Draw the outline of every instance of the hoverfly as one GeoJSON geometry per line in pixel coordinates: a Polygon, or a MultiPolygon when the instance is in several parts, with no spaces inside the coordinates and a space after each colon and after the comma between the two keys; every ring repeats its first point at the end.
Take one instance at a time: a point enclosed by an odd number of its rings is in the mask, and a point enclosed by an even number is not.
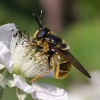
{"type": "Polygon", "coordinates": [[[51,68],[54,72],[54,77],[58,79],[62,79],[66,77],[68,74],[71,68],[71,64],[75,67],[82,73],[89,78],[91,78],[90,74],[87,71],[74,56],[70,53],[68,49],[69,49],[69,46],[59,37],[53,33],[52,32],[51,30],[47,28],[43,28],[42,25],[41,16],[42,18],[42,9],[41,11],[40,17],[39,19],[33,14],[36,20],[39,25],[39,30],[36,31],[33,38],[32,43],[34,43],[34,44],[42,49],[43,49],[43,53],[48,55],[48,61],[49,71],[51,68]]]}

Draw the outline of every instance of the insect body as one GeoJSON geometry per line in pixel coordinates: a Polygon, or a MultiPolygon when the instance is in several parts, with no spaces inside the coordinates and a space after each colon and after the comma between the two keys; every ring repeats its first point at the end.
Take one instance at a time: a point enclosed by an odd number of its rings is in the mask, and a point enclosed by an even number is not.
{"type": "Polygon", "coordinates": [[[42,11],[41,13],[39,21],[35,15],[34,16],[39,25],[39,30],[36,31],[34,35],[33,41],[35,44],[36,45],[42,48],[43,49],[43,53],[47,54],[48,56],[48,63],[49,69],[53,69],[54,73],[54,77],[58,79],[62,79],[66,77],[68,74],[71,68],[71,64],[75,67],[86,76],[90,78],[91,78],[90,74],[87,71],[74,56],[68,51],[69,47],[67,44],[65,44],[64,40],[63,40],[59,37],[57,35],[53,34],[51,30],[47,28],[43,28],[42,25],[41,19],[42,15],[42,11]]]}

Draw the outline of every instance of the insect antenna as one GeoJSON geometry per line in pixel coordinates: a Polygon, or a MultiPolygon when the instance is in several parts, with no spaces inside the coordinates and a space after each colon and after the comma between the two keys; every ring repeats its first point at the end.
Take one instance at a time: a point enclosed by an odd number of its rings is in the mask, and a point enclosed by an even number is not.
{"type": "Polygon", "coordinates": [[[42,9],[41,12],[39,20],[38,19],[34,13],[32,13],[36,20],[39,26],[40,30],[43,29],[42,24],[41,17],[42,19],[42,9]]]}
{"type": "Polygon", "coordinates": [[[42,9],[41,12],[39,20],[41,28],[42,28],[42,9]]]}

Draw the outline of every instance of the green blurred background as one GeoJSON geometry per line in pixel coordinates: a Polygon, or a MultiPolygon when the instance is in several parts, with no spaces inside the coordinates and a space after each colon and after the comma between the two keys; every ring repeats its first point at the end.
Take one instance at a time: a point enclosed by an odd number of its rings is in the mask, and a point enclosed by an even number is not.
{"type": "MultiPolygon", "coordinates": [[[[69,44],[71,48],[70,51],[84,66],[89,72],[97,70],[100,70],[99,66],[100,66],[100,18],[100,0],[52,0],[0,0],[0,25],[2,25],[8,23],[14,23],[21,29],[19,30],[25,31],[30,34],[33,35],[34,32],[38,29],[38,25],[36,21],[32,14],[33,13],[38,16],[40,15],[40,11],[42,8],[43,12],[43,16],[42,18],[44,27],[46,26],[50,28],[54,32],[60,36],[65,40],[67,44],[69,44]]],[[[90,79],[87,78],[77,70],[73,67],[70,73],[67,78],[63,80],[49,79],[47,78],[43,79],[39,79],[40,82],[43,82],[56,85],[57,86],[63,88],[67,90],[71,87],[72,84],[76,84],[80,82],[84,83],[88,83],[90,79]]],[[[11,89],[7,88],[4,93],[4,95],[1,100],[17,100],[17,98],[15,92],[15,88],[11,89]]],[[[31,96],[30,95],[25,99],[28,100],[32,100],[31,96]]]]}

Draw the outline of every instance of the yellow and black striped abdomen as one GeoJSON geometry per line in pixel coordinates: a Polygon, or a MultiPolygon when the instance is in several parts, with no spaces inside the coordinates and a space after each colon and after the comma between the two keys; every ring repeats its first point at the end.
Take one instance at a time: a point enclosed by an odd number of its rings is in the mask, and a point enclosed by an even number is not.
{"type": "Polygon", "coordinates": [[[68,73],[70,72],[71,66],[70,62],[68,62],[65,60],[63,60],[65,59],[57,54],[54,54],[51,59],[51,63],[52,69],[54,72],[54,77],[57,79],[65,79],[63,78],[67,77],[68,73]]]}

